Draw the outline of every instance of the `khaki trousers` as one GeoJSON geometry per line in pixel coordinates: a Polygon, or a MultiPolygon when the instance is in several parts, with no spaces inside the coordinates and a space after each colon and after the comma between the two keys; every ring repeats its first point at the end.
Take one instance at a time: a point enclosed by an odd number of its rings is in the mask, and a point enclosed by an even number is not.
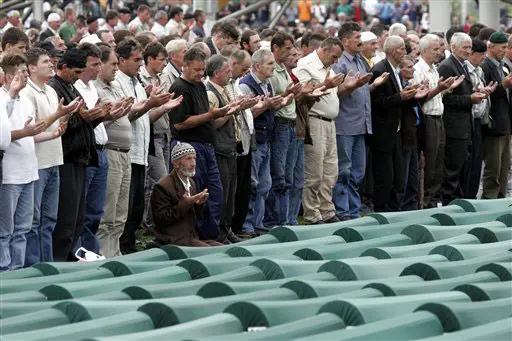
{"type": "Polygon", "coordinates": [[[128,214],[131,173],[131,162],[129,154],[106,149],[109,166],[107,179],[107,183],[104,212],[96,235],[99,241],[101,254],[108,258],[121,255],[119,238],[123,233],[128,214]]]}
{"type": "Polygon", "coordinates": [[[484,174],[483,172],[483,193],[482,198],[487,199],[504,198],[507,193],[508,174],[511,166],[510,135],[505,136],[493,137],[484,137],[483,144],[484,174]]]}
{"type": "Polygon", "coordinates": [[[335,121],[328,122],[314,117],[309,117],[310,133],[313,141],[313,145],[305,144],[305,177],[303,197],[304,219],[309,223],[315,223],[321,220],[325,221],[332,218],[335,214],[335,207],[332,200],[332,192],[338,176],[338,169],[335,121]]]}

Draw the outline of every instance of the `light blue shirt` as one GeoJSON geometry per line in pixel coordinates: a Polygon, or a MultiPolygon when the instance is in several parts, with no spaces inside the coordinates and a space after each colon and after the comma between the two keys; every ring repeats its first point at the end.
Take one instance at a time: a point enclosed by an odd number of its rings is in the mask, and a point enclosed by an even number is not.
{"type": "MultiPolygon", "coordinates": [[[[370,87],[368,83],[358,88],[352,92],[340,98],[339,110],[339,114],[336,120],[336,133],[339,135],[357,135],[372,134],[371,109],[370,87]]],[[[359,72],[362,75],[366,73],[366,69],[363,61],[360,55],[353,56],[344,51],[337,63],[333,65],[332,69],[337,73],[341,73],[348,74],[351,70],[354,75],[359,72]]]]}

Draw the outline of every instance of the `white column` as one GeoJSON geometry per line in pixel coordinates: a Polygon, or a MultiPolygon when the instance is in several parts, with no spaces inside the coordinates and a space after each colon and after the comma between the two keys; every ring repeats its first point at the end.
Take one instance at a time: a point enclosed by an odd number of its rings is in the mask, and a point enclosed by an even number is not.
{"type": "Polygon", "coordinates": [[[467,11],[467,0],[460,0],[461,4],[461,15],[460,20],[461,26],[465,26],[464,25],[466,21],[467,11]]]}
{"type": "Polygon", "coordinates": [[[430,24],[429,31],[432,32],[446,32],[450,28],[451,24],[451,1],[441,0],[433,0],[429,2],[429,20],[430,24]]]}
{"type": "Polygon", "coordinates": [[[43,12],[43,1],[41,0],[33,0],[33,15],[35,19],[40,21],[41,23],[44,19],[43,12]]]}
{"type": "Polygon", "coordinates": [[[500,2],[496,0],[479,0],[479,22],[487,26],[497,30],[499,26],[499,22],[500,16],[499,18],[500,8],[500,2]]]}

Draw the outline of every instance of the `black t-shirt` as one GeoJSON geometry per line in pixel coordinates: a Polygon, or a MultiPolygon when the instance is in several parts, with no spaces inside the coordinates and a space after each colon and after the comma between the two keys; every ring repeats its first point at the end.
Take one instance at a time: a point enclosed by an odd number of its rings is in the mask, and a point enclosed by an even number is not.
{"type": "Polygon", "coordinates": [[[174,138],[181,141],[209,143],[214,143],[215,135],[215,127],[213,119],[193,128],[182,130],[177,130],[173,125],[184,122],[188,118],[193,115],[203,114],[209,111],[209,105],[206,88],[203,83],[192,83],[187,81],[180,77],[171,85],[170,92],[174,92],[176,98],[183,94],[183,100],[181,104],[170,112],[171,131],[174,138]]]}

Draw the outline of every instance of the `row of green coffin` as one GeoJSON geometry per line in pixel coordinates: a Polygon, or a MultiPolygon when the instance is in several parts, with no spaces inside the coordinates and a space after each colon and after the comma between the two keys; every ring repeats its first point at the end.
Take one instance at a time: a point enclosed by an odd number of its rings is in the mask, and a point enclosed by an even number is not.
{"type": "MultiPolygon", "coordinates": [[[[508,297],[485,302],[452,304],[447,302],[469,302],[470,298],[464,290],[392,297],[381,297],[383,292],[367,287],[362,289],[323,297],[299,300],[295,292],[286,288],[266,290],[254,293],[203,300],[187,297],[147,302],[96,302],[92,301],[76,302],[63,302],[50,309],[7,319],[2,322],[2,340],[78,340],[85,337],[122,335],[118,340],[140,340],[165,337],[171,339],[175,339],[186,334],[178,335],[187,330],[187,337],[200,337],[214,333],[224,334],[243,331],[256,326],[274,327],[289,323],[297,326],[301,325],[302,320],[317,314],[329,313],[339,317],[338,330],[345,325],[357,326],[383,320],[391,316],[403,315],[416,311],[427,311],[437,316],[442,331],[449,332],[471,327],[497,320],[510,317],[512,302],[510,291],[500,294],[508,297]],[[227,330],[223,324],[218,324],[212,329],[211,316],[222,312],[232,314],[238,321],[226,318],[224,322],[239,330],[227,330]],[[124,335],[124,334],[147,331],[138,335],[124,335]]],[[[503,291],[506,284],[510,287],[509,283],[501,283],[502,289],[497,289],[498,283],[471,284],[478,290],[503,291]]],[[[316,333],[324,331],[325,323],[322,318],[317,318],[316,324],[309,321],[310,330],[316,333]]]]}
{"type": "MultiPolygon", "coordinates": [[[[335,274],[339,280],[351,280],[381,278],[404,274],[415,274],[427,279],[436,279],[463,273],[468,273],[487,262],[502,261],[509,258],[510,252],[504,252],[500,254],[502,258],[495,258],[494,253],[499,250],[506,250],[511,246],[507,240],[499,243],[468,245],[450,245],[432,246],[429,256],[423,256],[378,260],[371,257],[354,258],[332,261],[313,261],[305,262],[294,260],[273,260],[255,257],[231,258],[223,257],[200,260],[189,259],[182,261],[176,266],[169,266],[168,262],[132,262],[128,263],[110,262],[99,268],[81,272],[45,277],[2,281],[1,290],[6,293],[0,295],[1,302],[56,300],[90,296],[124,288],[125,298],[144,295],[144,293],[130,293],[130,286],[144,284],[153,285],[144,298],[168,296],[169,291],[179,295],[181,287],[186,291],[191,287],[187,280],[204,278],[204,282],[196,281],[196,287],[206,282],[221,280],[225,281],[234,280],[266,280],[297,276],[319,271],[325,271],[335,274]],[[101,279],[104,274],[113,273],[103,267],[107,265],[111,268],[129,268],[137,274],[120,278],[101,279]],[[436,264],[434,269],[428,262],[437,262],[447,260],[467,259],[465,262],[442,264],[436,264]],[[182,282],[173,285],[175,290],[169,290],[169,282],[182,282]],[[48,286],[48,282],[56,283],[60,281],[72,283],[52,284],[48,286]],[[21,291],[41,287],[40,291],[21,291]],[[100,279],[93,280],[96,273],[100,275],[100,279]],[[162,290],[155,290],[159,283],[162,290]],[[87,277],[88,281],[78,281],[87,277]]],[[[476,237],[470,235],[452,238],[452,241],[467,242],[476,237]]],[[[359,243],[352,243],[348,246],[359,243]]]]}
{"type": "MultiPolygon", "coordinates": [[[[505,267],[511,263],[489,264],[508,272],[508,278],[488,264],[476,273],[437,281],[423,282],[419,276],[409,276],[376,280],[340,282],[333,282],[336,278],[330,273],[318,273],[293,280],[285,279],[262,282],[215,282],[206,284],[197,292],[197,296],[188,296],[192,301],[204,298],[216,298],[231,295],[258,295],[262,292],[267,293],[280,287],[292,290],[296,296],[302,299],[328,296],[343,292],[355,291],[359,289],[373,289],[372,293],[379,292],[386,296],[401,295],[411,295],[421,293],[431,293],[456,289],[465,292],[474,300],[480,300],[507,297],[511,295],[510,272],[505,267]],[[479,286],[467,286],[466,283],[478,283],[495,282],[501,280],[508,280],[503,282],[479,286]]],[[[36,325],[39,323],[50,324],[54,316],[50,314],[42,314],[38,312],[51,306],[60,307],[53,302],[29,303],[4,302],[0,307],[3,318],[1,323],[4,330],[10,325],[17,326],[19,321],[30,321],[36,325]],[[35,317],[19,316],[30,312],[34,312],[35,317]]],[[[119,309],[123,310],[129,307],[137,307],[148,302],[143,301],[115,302],[99,302],[101,308],[105,308],[107,313],[113,313],[119,309]]],[[[95,306],[98,302],[92,301],[77,301],[89,305],[95,306]]],[[[66,318],[62,314],[58,314],[60,322],[68,323],[66,318]]],[[[168,299],[168,302],[181,301],[182,297],[178,297],[174,299],[168,299]]],[[[26,322],[23,328],[30,328],[26,322]]],[[[181,294],[186,295],[186,291],[181,294]]],[[[192,291],[187,294],[192,295],[192,291]]],[[[240,298],[230,297],[234,299],[240,298]]]]}
{"type": "MultiPolygon", "coordinates": [[[[398,233],[414,222],[418,223],[439,225],[441,220],[445,219],[447,224],[461,224],[461,222],[476,223],[499,219],[503,222],[504,226],[512,226],[512,216],[508,207],[510,200],[504,199],[502,200],[489,200],[484,202],[465,200],[456,200],[453,205],[432,209],[412,212],[384,213],[375,214],[371,217],[367,217],[350,221],[320,226],[282,227],[273,229],[270,234],[232,246],[226,246],[211,248],[193,248],[170,246],[120,257],[123,260],[162,261],[197,257],[212,253],[224,252],[234,249],[239,251],[229,251],[234,254],[241,252],[247,255],[255,255],[259,252],[264,252],[278,251],[279,247],[273,247],[267,244],[310,239],[329,236],[334,234],[342,236],[348,242],[398,233]],[[247,245],[255,244],[264,244],[264,247],[256,248],[253,252],[239,249],[247,245]],[[479,212],[483,210],[493,209],[491,212],[479,212]],[[431,218],[432,214],[439,218],[431,218]],[[478,213],[463,213],[465,211],[478,213]],[[380,223],[390,225],[375,225],[380,223]],[[265,251],[265,246],[269,248],[265,251]]],[[[0,280],[41,276],[76,271],[95,266],[88,264],[77,265],[73,264],[52,265],[43,263],[31,268],[0,274],[0,280]]],[[[418,243],[416,235],[421,235],[421,233],[412,233],[412,238],[418,243]]],[[[430,236],[423,242],[432,241],[434,237],[430,236]]],[[[96,261],[96,266],[102,263],[96,261]]]]}
{"type": "MultiPolygon", "coordinates": [[[[417,275],[427,280],[451,277],[473,272],[478,268],[492,262],[503,262],[509,260],[512,254],[507,249],[511,246],[508,241],[498,243],[470,245],[448,245],[435,247],[430,255],[413,257],[377,260],[372,257],[364,257],[330,261],[273,260],[255,257],[205,259],[201,261],[190,259],[183,261],[177,266],[160,267],[154,270],[120,278],[101,279],[48,285],[41,283],[42,289],[8,293],[0,295],[1,302],[21,302],[57,300],[90,296],[89,299],[137,299],[176,296],[193,289],[197,289],[206,282],[235,280],[240,281],[268,280],[306,275],[316,272],[328,272],[334,274],[338,280],[357,280],[383,278],[402,275],[417,275]],[[459,255],[470,255],[469,259],[456,262],[445,262],[455,254],[455,259],[465,259],[459,255]],[[189,279],[202,279],[191,283],[189,279]]],[[[11,288],[14,292],[16,287],[38,286],[38,283],[25,283],[29,281],[33,282],[38,279],[6,280],[14,283],[4,283],[2,288],[11,288]]],[[[119,264],[123,267],[140,268],[146,269],[153,265],[162,265],[167,262],[119,264]]],[[[69,278],[63,280],[75,280],[79,273],[42,277],[48,279],[60,276],[69,278]]],[[[94,270],[85,270],[87,276],[92,271],[104,272],[108,270],[101,268],[94,270]]],[[[508,273],[504,272],[502,276],[506,277],[508,273]]]]}
{"type": "MultiPolygon", "coordinates": [[[[23,300],[54,300],[88,296],[117,288],[121,285],[126,288],[133,284],[152,284],[187,281],[223,273],[250,264],[254,257],[227,259],[228,253],[215,254],[220,260],[214,261],[213,255],[203,256],[206,260],[200,261],[201,257],[182,261],[136,262],[128,262],[110,261],[95,269],[86,270],[58,275],[21,279],[0,280],[0,299],[4,301],[23,300]],[[26,290],[40,290],[27,294],[26,290]],[[125,276],[119,279],[113,276],[125,276]],[[54,294],[60,290],[63,294],[54,294]],[[19,295],[10,293],[19,292],[19,295]]],[[[509,240],[488,244],[476,244],[480,240],[470,233],[435,242],[418,245],[411,245],[409,237],[402,234],[345,244],[341,243],[319,246],[317,251],[310,248],[299,249],[291,257],[307,259],[306,255],[312,252],[329,252],[336,246],[338,258],[344,259],[360,255],[378,258],[397,258],[395,263],[401,266],[404,262],[416,260],[410,256],[421,256],[429,254],[439,254],[450,260],[470,259],[500,250],[506,250],[512,246],[509,240]]],[[[260,266],[264,272],[264,279],[286,277],[278,267],[260,266]]],[[[243,272],[234,274],[238,280],[255,280],[253,272],[243,272]]],[[[361,278],[350,268],[345,274],[345,279],[361,278]]],[[[283,247],[293,250],[304,245],[283,245],[283,247]]],[[[269,262],[261,261],[253,264],[269,264],[269,262]]],[[[297,270],[301,271],[306,266],[299,266],[297,270]]],[[[318,239],[335,238],[335,235],[318,239]]],[[[292,242],[286,244],[295,244],[303,242],[292,242]]],[[[370,262],[370,266],[375,267],[375,263],[370,262]]],[[[501,230],[512,232],[509,228],[501,230]]],[[[316,262],[307,262],[314,266],[316,262]]]]}

